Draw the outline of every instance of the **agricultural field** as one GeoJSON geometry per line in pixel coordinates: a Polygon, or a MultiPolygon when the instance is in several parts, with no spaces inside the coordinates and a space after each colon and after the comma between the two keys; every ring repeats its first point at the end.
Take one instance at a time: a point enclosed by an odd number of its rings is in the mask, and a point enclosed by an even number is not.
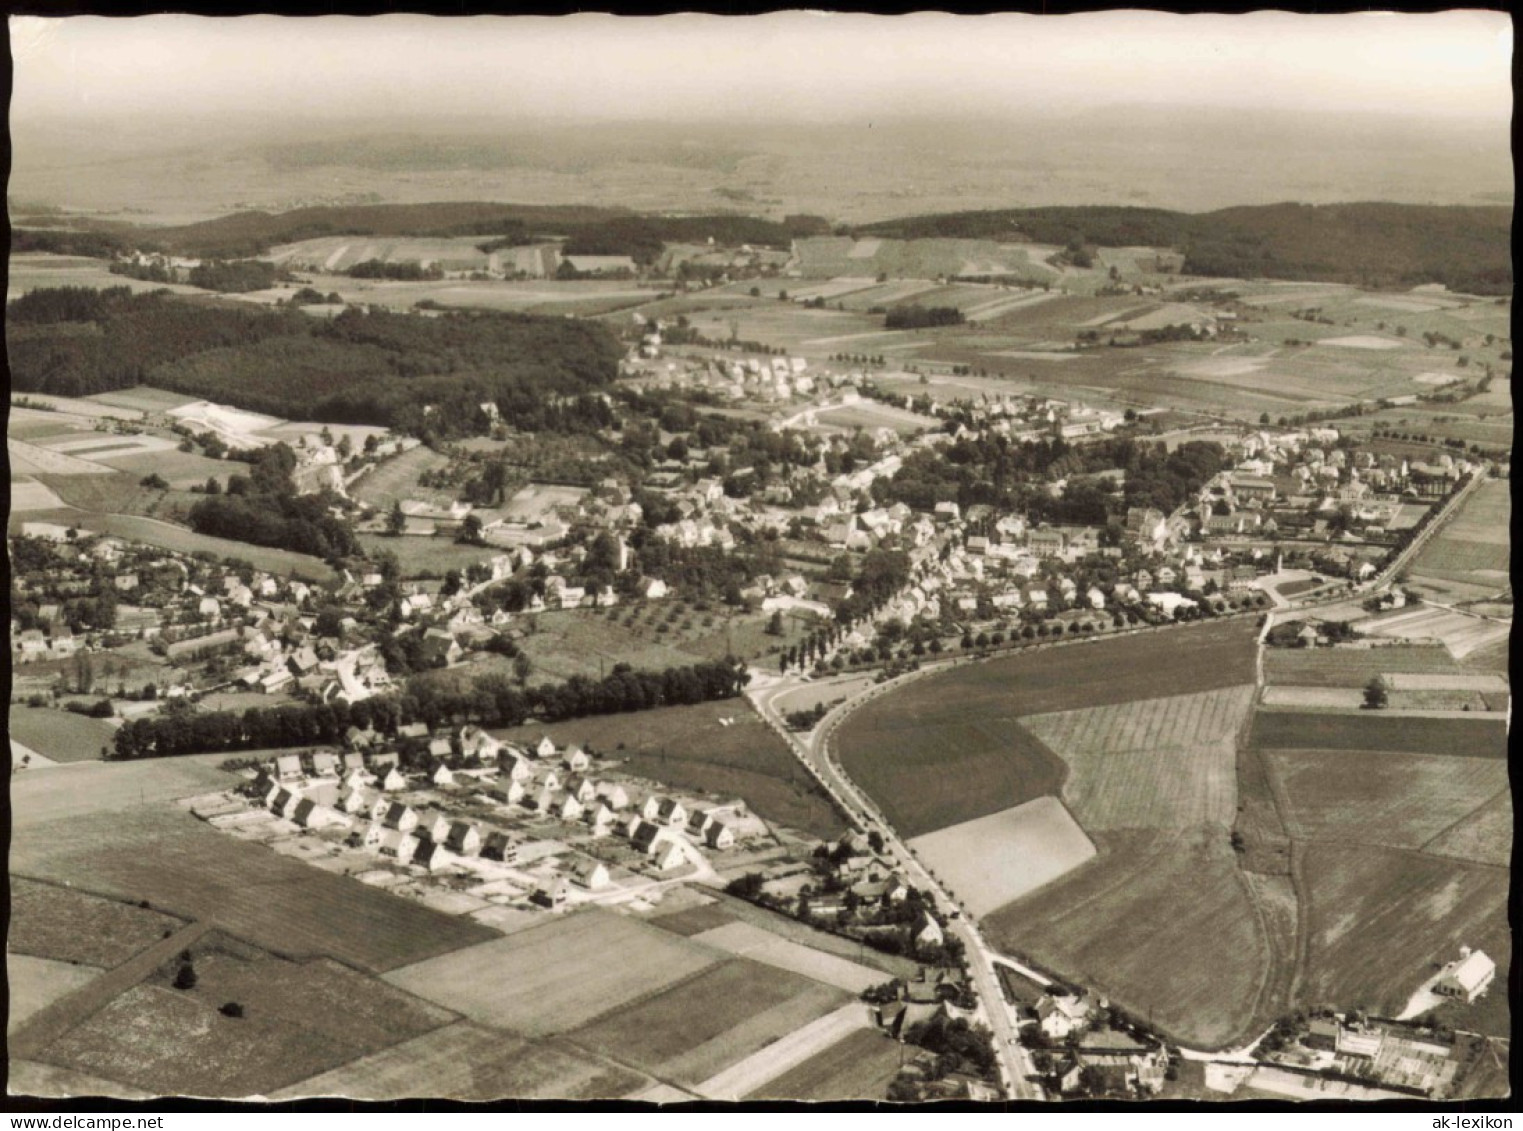
{"type": "Polygon", "coordinates": [[[840,760],[849,775],[874,798],[902,834],[915,836],[1059,792],[1067,769],[1059,757],[1018,721],[1021,717],[1223,689],[1254,681],[1254,626],[1247,620],[1213,623],[1028,651],[986,662],[964,665],[918,680],[862,708],[843,724],[838,739],[840,760]]]}
{"type": "Polygon", "coordinates": [[[1251,732],[1251,744],[1260,749],[1291,748],[1333,750],[1359,750],[1502,759],[1506,757],[1506,730],[1504,721],[1494,717],[1466,718],[1462,716],[1435,718],[1396,716],[1369,711],[1334,713],[1316,713],[1291,710],[1260,710],[1255,714],[1251,732]]]}
{"type": "Polygon", "coordinates": [[[689,937],[739,920],[716,902],[696,906],[686,907],[676,911],[658,913],[649,920],[652,924],[684,937],[689,937]]]}
{"type": "Polygon", "coordinates": [[[9,712],[9,736],[35,752],[53,761],[63,763],[100,760],[103,747],[110,747],[114,741],[115,729],[109,722],[62,710],[12,705],[9,712]]]}
{"type": "Polygon", "coordinates": [[[594,910],[558,917],[545,924],[391,971],[385,978],[394,985],[463,1014],[472,1021],[533,1037],[564,1033],[632,1001],[686,980],[718,962],[722,956],[709,948],[614,913],[594,910]]]}
{"type": "Polygon", "coordinates": [[[48,1006],[90,983],[101,973],[101,969],[77,963],[37,957],[8,951],[6,955],[6,974],[9,999],[8,1032],[13,1034],[20,1025],[48,1006]]]}
{"type": "Polygon", "coordinates": [[[1439,644],[1400,644],[1392,646],[1373,648],[1266,648],[1264,652],[1264,671],[1267,682],[1272,685],[1280,684],[1355,689],[1363,689],[1372,677],[1399,674],[1459,674],[1466,670],[1439,644]]]}
{"type": "MultiPolygon", "coordinates": [[[[918,966],[910,959],[864,947],[857,941],[809,926],[786,914],[720,893],[714,893],[714,909],[723,911],[730,918],[699,928],[694,934],[733,922],[747,925],[750,930],[729,932],[711,936],[722,948],[754,958],[773,949],[767,936],[774,936],[796,946],[788,949],[790,962],[808,957],[808,952],[821,952],[824,956],[847,960],[846,966],[826,965],[810,957],[810,964],[784,966],[808,977],[848,987],[856,985],[878,984],[892,977],[909,978],[915,975],[918,966]],[[873,982],[857,982],[857,978],[876,978],[873,982]]],[[[784,952],[778,949],[774,955],[780,962],[784,952]]]]}
{"type": "MultiPolygon", "coordinates": [[[[169,808],[133,807],[136,797],[122,797],[122,810],[29,825],[12,843],[11,873],[76,886],[126,900],[147,900],[152,907],[183,918],[204,921],[277,953],[295,957],[327,956],[370,970],[389,970],[495,937],[496,933],[468,919],[449,916],[219,832],[183,812],[169,808]],[[269,898],[278,889],[280,900],[269,898]]],[[[71,771],[66,767],[36,773],[37,778],[55,777],[71,771]]]]}
{"type": "Polygon", "coordinates": [[[158,283],[110,273],[105,260],[87,257],[58,255],[42,253],[22,253],[9,255],[7,269],[7,303],[35,289],[71,286],[78,286],[96,289],[124,286],[136,293],[144,293],[166,288],[178,294],[206,294],[202,290],[187,285],[158,283]]]}
{"type": "MultiPolygon", "coordinates": [[[[1432,640],[1442,643],[1456,659],[1463,659],[1472,652],[1506,638],[1510,633],[1510,620],[1494,620],[1440,608],[1423,606],[1416,609],[1403,611],[1359,622],[1355,631],[1372,636],[1411,640],[1432,640]]],[[[1499,586],[1492,586],[1483,592],[1472,591],[1473,596],[1494,594],[1499,586]]],[[[1424,588],[1420,578],[1413,587],[1424,588]]]]}
{"type": "Polygon", "coordinates": [[[885,1095],[889,1083],[898,1072],[903,1052],[902,1046],[876,1030],[860,1028],[744,1097],[754,1101],[772,1100],[784,1101],[835,1102],[880,1098],[885,1095]]]}
{"type": "Polygon", "coordinates": [[[145,807],[151,803],[182,798],[242,784],[242,779],[216,768],[226,755],[113,762],[87,762],[48,768],[45,772],[27,772],[13,776],[10,785],[11,815],[14,837],[12,852],[20,852],[35,826],[55,821],[75,820],[100,814],[145,807]]]}
{"type": "Polygon", "coordinates": [[[914,838],[907,842],[920,860],[971,914],[982,917],[1060,878],[1095,856],[1095,846],[1059,801],[1049,795],[1000,812],[914,838]]]}
{"type": "Polygon", "coordinates": [[[1264,1000],[1263,988],[1273,983],[1272,954],[1224,830],[1210,827],[1180,830],[1096,832],[1099,855],[1088,864],[983,920],[990,942],[1009,953],[1026,956],[1106,996],[1182,1042],[1208,1048],[1221,1047],[1253,1033],[1256,1026],[1279,1011],[1280,1003],[1264,1000]]]}
{"type": "Polygon", "coordinates": [[[744,798],[750,810],[765,819],[823,839],[838,837],[846,822],[779,738],[741,698],[697,705],[661,708],[637,713],[602,716],[496,731],[497,735],[511,742],[532,743],[547,733],[559,744],[576,743],[622,762],[622,771],[679,789],[695,790],[729,800],[744,798]]]}
{"type": "Polygon", "coordinates": [[[652,998],[637,1001],[567,1035],[567,1040],[593,1053],[622,1060],[654,1076],[691,1088],[849,1001],[849,994],[800,976],[742,959],[734,959],[714,966],[652,998]]]}
{"type": "Polygon", "coordinates": [[[101,897],[84,891],[14,876],[10,878],[10,916],[7,949],[9,953],[105,969],[114,967],[186,924],[179,918],[119,900],[101,897]]]}
{"type": "Polygon", "coordinates": [[[693,942],[779,970],[802,976],[815,982],[836,987],[852,995],[860,994],[863,990],[884,980],[879,970],[795,941],[750,922],[733,922],[692,936],[693,942]]]}
{"type": "Polygon", "coordinates": [[[334,1096],[374,1101],[394,1101],[433,1095],[467,1103],[508,1099],[531,1100],[544,1099],[578,1101],[617,1098],[638,1091],[644,1082],[638,1074],[590,1057],[558,1040],[529,1041],[468,1022],[455,1022],[272,1093],[273,1100],[334,1096]]]}
{"type": "Polygon", "coordinates": [[[1511,862],[1514,833],[1514,811],[1510,792],[1504,789],[1482,806],[1421,846],[1423,851],[1433,855],[1451,857],[1504,867],[1511,862]]]}
{"type": "Polygon", "coordinates": [[[1266,752],[1266,759],[1286,801],[1284,813],[1288,833],[1297,840],[1416,849],[1508,789],[1507,763],[1499,759],[1349,750],[1278,750],[1266,752]]]}
{"type": "Polygon", "coordinates": [[[1496,592],[1509,584],[1508,572],[1510,561],[1510,484],[1504,480],[1483,483],[1465,502],[1460,509],[1425,546],[1412,565],[1412,573],[1420,581],[1428,578],[1487,587],[1496,592]]]}
{"type": "Polygon", "coordinates": [[[99,1071],[153,1093],[235,1097],[263,1095],[303,1078],[315,1068],[332,1067],[439,1027],[452,1018],[444,1011],[331,961],[288,962],[213,933],[189,948],[197,982],[189,990],[172,986],[176,963],[163,967],[42,1048],[35,1058],[85,1072],[99,1071]],[[225,1017],[218,1007],[233,1001],[244,1007],[243,1017],[225,1017]]]}
{"type": "Polygon", "coordinates": [[[358,501],[387,512],[393,503],[410,499],[430,499],[435,496],[418,486],[418,478],[423,473],[440,471],[449,465],[449,457],[424,445],[418,445],[375,465],[356,481],[349,491],[358,501]]]}
{"type": "Polygon", "coordinates": [[[1235,740],[1251,709],[1255,689],[1250,685],[1198,694],[1029,717],[1023,723],[1065,762],[1069,769],[1062,796],[1086,829],[1141,827],[1175,828],[1208,823],[1230,825],[1236,804],[1235,740]]]}
{"type": "Polygon", "coordinates": [[[1506,869],[1464,863],[1404,850],[1326,843],[1307,847],[1302,874],[1309,895],[1308,952],[1302,987],[1304,1001],[1334,1001],[1393,1016],[1440,963],[1454,959],[1461,945],[1484,950],[1498,963],[1494,992],[1505,998],[1511,945],[1507,920],[1508,878],[1506,869]]]}

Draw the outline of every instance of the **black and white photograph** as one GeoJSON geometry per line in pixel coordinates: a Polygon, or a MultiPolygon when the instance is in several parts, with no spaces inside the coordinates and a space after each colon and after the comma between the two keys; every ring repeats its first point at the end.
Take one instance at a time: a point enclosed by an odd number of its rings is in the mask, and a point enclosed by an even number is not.
{"type": "Polygon", "coordinates": [[[774,1108],[784,1103],[1140,1112],[1192,1105],[1492,1105],[1511,1096],[1510,542],[1513,27],[1506,12],[899,14],[788,10],[748,15],[65,15],[11,14],[7,288],[10,670],[8,1106],[45,1112],[81,1102],[402,1103],[774,1108]]]}

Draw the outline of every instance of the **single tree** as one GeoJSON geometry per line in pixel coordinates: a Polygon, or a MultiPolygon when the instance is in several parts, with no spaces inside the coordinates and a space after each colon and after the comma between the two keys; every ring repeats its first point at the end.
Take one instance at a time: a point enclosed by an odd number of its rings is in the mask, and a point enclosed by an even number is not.
{"type": "Polygon", "coordinates": [[[1363,706],[1367,709],[1384,709],[1388,704],[1388,690],[1384,680],[1378,674],[1368,682],[1364,690],[1363,706]]]}
{"type": "Polygon", "coordinates": [[[401,507],[400,500],[395,500],[386,522],[386,532],[392,536],[400,536],[406,528],[406,518],[401,507]]]}

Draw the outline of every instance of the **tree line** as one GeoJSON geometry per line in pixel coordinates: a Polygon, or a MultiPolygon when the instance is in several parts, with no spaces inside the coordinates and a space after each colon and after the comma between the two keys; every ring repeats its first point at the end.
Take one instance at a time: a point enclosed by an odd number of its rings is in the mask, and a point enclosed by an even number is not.
{"type": "Polygon", "coordinates": [[[740,694],[750,677],[743,664],[733,658],[656,671],[638,670],[621,663],[603,680],[574,676],[563,683],[521,688],[505,675],[493,672],[462,684],[447,673],[426,674],[409,680],[404,694],[379,697],[348,705],[339,702],[199,713],[189,705],[168,707],[158,716],[129,720],[117,732],[111,757],[117,760],[338,743],[351,725],[393,736],[405,720],[425,721],[431,728],[468,723],[512,728],[535,718],[544,722],[732,698],[740,694]]]}

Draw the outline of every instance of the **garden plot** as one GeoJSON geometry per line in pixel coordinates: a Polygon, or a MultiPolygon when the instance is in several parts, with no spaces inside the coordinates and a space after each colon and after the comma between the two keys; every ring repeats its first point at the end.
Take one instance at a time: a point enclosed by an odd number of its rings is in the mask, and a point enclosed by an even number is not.
{"type": "Polygon", "coordinates": [[[909,846],[943,884],[974,916],[983,916],[1047,884],[1080,866],[1095,855],[1095,846],[1058,799],[1043,797],[1019,806],[912,839],[909,846]]]}

